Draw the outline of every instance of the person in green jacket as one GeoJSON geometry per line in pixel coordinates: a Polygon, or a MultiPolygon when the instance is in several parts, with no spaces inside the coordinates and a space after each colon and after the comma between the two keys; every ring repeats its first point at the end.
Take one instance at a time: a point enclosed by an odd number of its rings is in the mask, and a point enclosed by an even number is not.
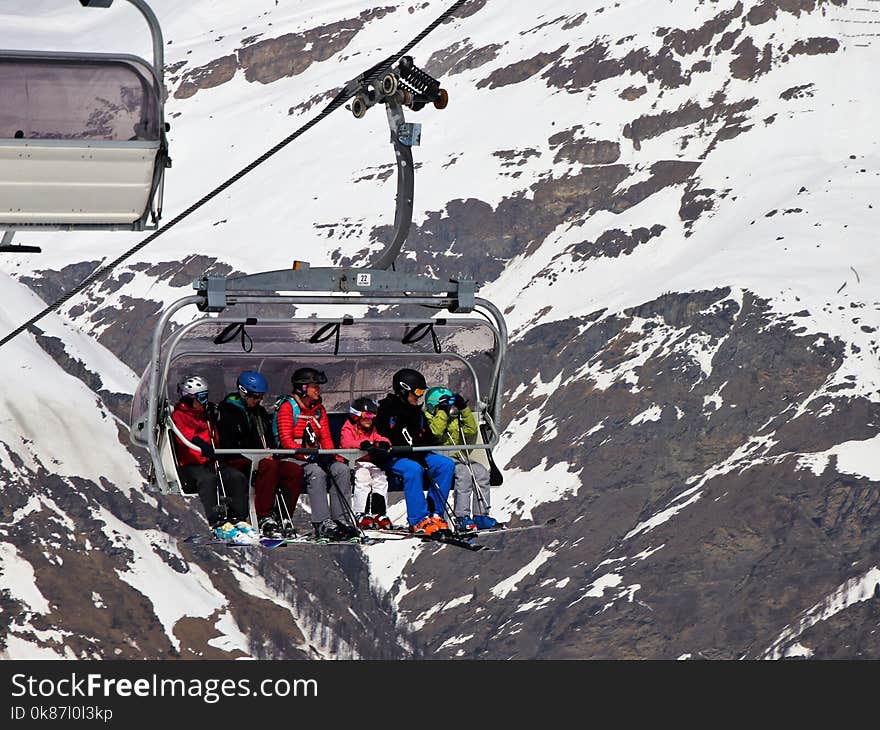
{"type": "MultiPolygon", "coordinates": [[[[468,532],[498,527],[498,522],[489,516],[490,502],[490,473],[482,464],[471,459],[469,450],[449,454],[455,462],[454,485],[454,515],[460,531],[468,532]]],[[[431,431],[437,439],[439,445],[471,444],[477,442],[478,428],[476,417],[461,394],[453,393],[448,387],[436,386],[427,391],[425,401],[425,414],[431,431]]]]}

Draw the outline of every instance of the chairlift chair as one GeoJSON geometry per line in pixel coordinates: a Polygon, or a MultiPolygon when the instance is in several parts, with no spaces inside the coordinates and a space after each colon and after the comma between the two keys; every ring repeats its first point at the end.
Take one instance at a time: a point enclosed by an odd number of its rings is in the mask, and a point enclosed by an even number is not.
{"type": "MultiPolygon", "coordinates": [[[[347,416],[350,402],[364,395],[379,400],[391,390],[391,375],[406,366],[421,370],[430,385],[449,385],[467,398],[481,425],[479,443],[466,447],[474,459],[489,466],[490,450],[498,443],[500,423],[500,396],[508,334],[502,314],[489,301],[458,292],[458,284],[393,273],[406,293],[364,288],[358,293],[332,292],[329,282],[326,293],[313,291],[319,283],[339,276],[340,269],[313,269],[301,267],[273,274],[289,279],[280,292],[268,291],[248,276],[229,279],[224,310],[214,317],[208,312],[169,333],[169,324],[176,314],[188,306],[206,310],[208,277],[195,282],[198,294],[177,301],[164,311],[154,332],[150,360],[133,398],[130,432],[132,443],[148,450],[152,463],[152,482],[161,493],[181,493],[172,441],[174,426],[170,416],[176,397],[176,384],[188,373],[200,374],[210,382],[211,401],[218,402],[235,389],[236,378],[243,370],[257,370],[267,377],[271,390],[263,404],[271,410],[276,398],[290,393],[290,375],[298,367],[315,367],[325,372],[329,381],[322,389],[322,397],[334,431],[347,416]],[[279,304],[342,310],[340,317],[263,317],[257,313],[261,305],[276,312],[279,304]],[[442,312],[434,316],[401,316],[388,309],[384,314],[354,317],[346,314],[353,307],[392,307],[402,305],[422,305],[442,312]],[[296,293],[297,284],[312,291],[296,293]]],[[[352,460],[363,454],[357,450],[243,450],[216,449],[218,455],[243,453],[256,461],[272,453],[283,454],[341,453],[352,460]]],[[[457,451],[462,447],[445,446],[415,450],[457,451]]],[[[387,273],[357,269],[357,273],[387,273]]]]}
{"type": "MultiPolygon", "coordinates": [[[[161,213],[164,172],[170,165],[164,115],[163,40],[158,20],[145,0],[122,0],[135,6],[149,24],[153,48],[153,63],[133,55],[108,53],[0,50],[0,230],[35,229],[63,230],[77,229],[142,230],[155,227],[161,213]]],[[[108,8],[114,0],[80,0],[81,6],[108,8]]]]}
{"type": "MultiPolygon", "coordinates": [[[[408,366],[422,371],[430,385],[450,385],[467,398],[480,423],[478,443],[464,446],[415,447],[413,451],[466,451],[492,469],[495,484],[500,483],[500,472],[493,468],[491,449],[499,442],[500,409],[507,330],[503,315],[492,303],[477,296],[475,281],[443,280],[398,272],[392,269],[412,222],[414,175],[411,147],[419,143],[421,126],[404,121],[403,106],[417,110],[432,102],[438,110],[447,106],[448,94],[406,55],[395,68],[380,65],[345,85],[354,116],[361,119],[374,104],[385,104],[396,162],[397,190],[394,229],[390,240],[371,266],[315,268],[298,261],[289,269],[232,277],[206,276],[193,282],[196,293],[165,308],[154,330],[149,362],[133,398],[130,440],[150,452],[153,485],[162,493],[182,492],[172,437],[195,449],[176,429],[171,418],[177,381],[192,372],[209,379],[211,400],[216,402],[235,389],[236,376],[243,370],[257,370],[267,377],[275,397],[290,393],[290,376],[296,368],[307,366],[324,370],[329,381],[321,390],[333,433],[347,416],[350,402],[363,395],[379,399],[391,390],[393,372],[408,366]],[[340,312],[337,317],[278,316],[279,305],[291,305],[309,313],[317,308],[340,312]],[[170,324],[185,307],[196,307],[202,315],[171,332],[170,324]],[[379,314],[350,316],[351,309],[379,309],[379,314]]],[[[339,453],[353,460],[363,454],[359,449],[216,449],[217,455],[245,454],[254,464],[271,453],[281,455],[339,453]]]]}

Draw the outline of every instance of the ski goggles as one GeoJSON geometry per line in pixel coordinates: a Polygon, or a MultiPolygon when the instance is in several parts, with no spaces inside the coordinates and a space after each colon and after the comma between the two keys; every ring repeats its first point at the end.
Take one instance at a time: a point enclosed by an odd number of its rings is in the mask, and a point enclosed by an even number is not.
{"type": "Polygon", "coordinates": [[[207,404],[209,399],[209,395],[208,391],[202,391],[195,394],[195,399],[203,405],[207,404]]]}
{"type": "Polygon", "coordinates": [[[265,393],[259,392],[246,392],[244,395],[245,398],[260,400],[265,396],[265,393]]]}
{"type": "Polygon", "coordinates": [[[349,412],[353,415],[357,417],[361,417],[369,419],[375,418],[377,414],[369,411],[359,411],[355,409],[350,407],[349,412]]]}
{"type": "Polygon", "coordinates": [[[425,394],[426,390],[427,389],[421,388],[414,388],[411,392],[418,398],[420,398],[425,394]]]}

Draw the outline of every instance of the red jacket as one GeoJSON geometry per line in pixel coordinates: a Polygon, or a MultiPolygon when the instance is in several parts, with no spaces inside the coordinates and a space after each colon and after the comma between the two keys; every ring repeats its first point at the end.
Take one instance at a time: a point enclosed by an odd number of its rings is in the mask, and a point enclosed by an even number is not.
{"type": "MultiPolygon", "coordinates": [[[[213,424],[209,425],[206,409],[197,410],[194,406],[180,400],[175,406],[171,417],[180,432],[191,442],[195,437],[200,437],[209,444],[213,441],[217,444],[217,432],[213,424]]],[[[173,441],[179,465],[184,466],[191,464],[204,464],[210,461],[202,455],[200,451],[194,451],[186,446],[174,435],[173,441]]]]}
{"type": "MultiPolygon", "coordinates": [[[[340,448],[360,448],[360,445],[363,441],[391,443],[389,439],[379,434],[374,428],[369,431],[364,431],[358,423],[349,418],[343,426],[341,430],[340,439],[340,448]]],[[[372,461],[368,454],[359,458],[358,461],[372,461]]]]}
{"type": "MultiPolygon", "coordinates": [[[[300,409],[296,423],[293,418],[293,408],[289,400],[284,400],[278,408],[277,417],[278,432],[280,448],[285,449],[308,448],[303,442],[303,434],[307,425],[311,424],[311,430],[317,435],[319,448],[324,449],[331,449],[336,448],[331,436],[328,416],[324,407],[320,404],[310,409],[305,407],[302,401],[298,401],[300,409]]],[[[307,456],[295,455],[296,459],[305,460],[307,456]]],[[[343,457],[337,455],[337,461],[346,461],[343,457]]]]}

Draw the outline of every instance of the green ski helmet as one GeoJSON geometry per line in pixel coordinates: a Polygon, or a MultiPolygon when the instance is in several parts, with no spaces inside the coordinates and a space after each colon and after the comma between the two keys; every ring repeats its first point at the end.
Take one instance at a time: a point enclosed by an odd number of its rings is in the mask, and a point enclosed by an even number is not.
{"type": "Polygon", "coordinates": [[[437,386],[427,390],[425,401],[426,409],[431,413],[435,412],[441,398],[445,396],[451,397],[453,394],[451,390],[445,387],[437,386]]]}

